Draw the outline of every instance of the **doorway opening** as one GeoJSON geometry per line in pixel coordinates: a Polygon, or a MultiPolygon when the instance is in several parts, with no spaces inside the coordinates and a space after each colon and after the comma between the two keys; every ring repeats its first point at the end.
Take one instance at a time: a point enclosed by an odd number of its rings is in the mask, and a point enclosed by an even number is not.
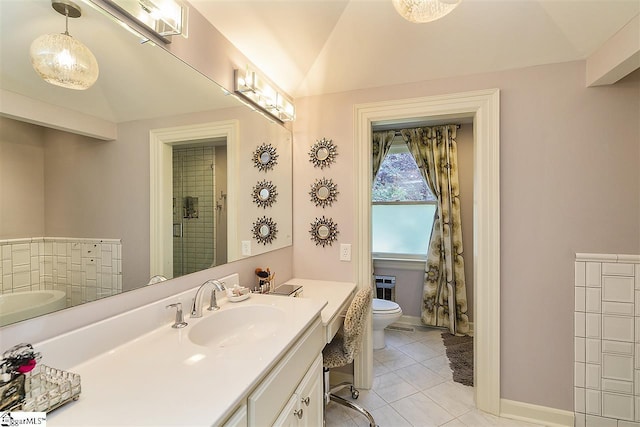
{"type": "MultiPolygon", "coordinates": [[[[474,367],[475,400],[477,408],[496,415],[500,413],[500,250],[499,111],[499,89],[489,89],[480,91],[355,105],[355,145],[354,168],[356,172],[355,192],[358,196],[355,213],[355,240],[357,249],[354,276],[359,287],[372,286],[373,269],[371,257],[371,145],[373,125],[405,121],[409,118],[424,120],[428,118],[450,120],[470,118],[473,122],[474,150],[474,195],[473,199],[474,235],[473,261],[474,274],[474,334],[475,338],[474,367]]],[[[363,351],[354,362],[354,379],[357,387],[370,388],[372,383],[373,350],[371,328],[368,328],[363,344],[363,351]]]]}
{"type": "MultiPolygon", "coordinates": [[[[220,242],[216,242],[220,247],[215,256],[227,258],[236,252],[237,232],[237,205],[236,201],[237,173],[231,166],[237,164],[238,150],[239,121],[235,120],[223,121],[151,130],[150,135],[150,276],[161,275],[167,278],[175,278],[174,265],[174,236],[180,233],[179,227],[174,227],[174,213],[188,216],[187,220],[193,220],[201,211],[200,198],[193,195],[185,195],[191,199],[174,204],[173,169],[173,148],[203,147],[208,145],[221,146],[222,142],[226,142],[226,165],[231,165],[220,172],[220,182],[225,181],[225,188],[219,189],[211,196],[211,209],[215,211],[218,205],[226,211],[226,225],[219,224],[216,236],[220,242]],[[178,204],[180,212],[173,211],[178,204]],[[225,243],[219,240],[224,237],[225,243]]],[[[200,263],[200,269],[210,268],[216,259],[212,257],[212,263],[200,263]]],[[[214,239],[212,231],[203,239],[214,239]]],[[[185,275],[194,271],[185,271],[185,275]]]]}

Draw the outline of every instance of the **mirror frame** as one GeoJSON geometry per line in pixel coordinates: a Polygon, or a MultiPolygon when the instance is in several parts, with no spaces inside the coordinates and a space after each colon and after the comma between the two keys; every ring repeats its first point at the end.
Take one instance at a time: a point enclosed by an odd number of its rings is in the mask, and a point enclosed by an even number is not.
{"type": "Polygon", "coordinates": [[[311,185],[311,190],[309,193],[311,197],[311,201],[317,206],[324,208],[330,206],[337,201],[337,196],[339,193],[337,190],[337,186],[332,180],[322,177],[324,178],[318,179],[311,185]],[[324,188],[328,193],[326,197],[321,197],[319,193],[324,188]]]}
{"type": "Polygon", "coordinates": [[[259,206],[265,209],[272,206],[275,202],[278,194],[277,189],[275,185],[273,185],[272,181],[262,180],[257,183],[254,187],[252,192],[253,202],[259,206]],[[261,194],[264,189],[268,192],[268,196],[264,199],[261,194]]]}
{"type": "Polygon", "coordinates": [[[264,143],[257,147],[253,154],[253,158],[254,166],[260,171],[266,172],[273,169],[278,163],[278,154],[276,148],[270,144],[264,143]],[[262,157],[266,155],[270,157],[265,161],[262,157]]]}
{"type": "Polygon", "coordinates": [[[277,225],[270,217],[263,216],[262,218],[258,218],[253,224],[252,231],[253,237],[260,243],[264,245],[272,244],[276,237],[278,232],[277,225]],[[263,227],[268,227],[268,234],[263,234],[262,231],[263,227]]]}
{"type": "Polygon", "coordinates": [[[321,140],[317,140],[315,144],[311,148],[310,153],[309,151],[310,160],[314,165],[314,167],[318,167],[321,169],[328,168],[333,163],[335,163],[338,154],[336,145],[332,141],[331,139],[322,138],[321,140]],[[322,151],[327,150],[327,156],[321,158],[317,153],[322,150],[322,151]]]}
{"type": "Polygon", "coordinates": [[[317,218],[311,224],[311,228],[309,232],[311,236],[311,240],[315,242],[316,246],[320,245],[324,247],[328,245],[328,246],[332,246],[333,242],[337,240],[337,236],[339,233],[337,225],[332,218],[325,218],[323,215],[321,218],[317,218]],[[320,234],[320,228],[328,228],[328,235],[323,238],[320,234]]]}

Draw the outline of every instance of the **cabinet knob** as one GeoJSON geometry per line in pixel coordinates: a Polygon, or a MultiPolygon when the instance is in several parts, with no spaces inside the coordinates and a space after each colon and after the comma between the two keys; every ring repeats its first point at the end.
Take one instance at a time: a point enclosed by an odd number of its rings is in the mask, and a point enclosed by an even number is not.
{"type": "Polygon", "coordinates": [[[307,406],[309,406],[310,402],[310,397],[306,397],[306,398],[301,399],[302,403],[303,403],[307,406]]]}
{"type": "Polygon", "coordinates": [[[301,407],[301,409],[294,411],[294,415],[298,417],[298,419],[302,419],[303,415],[303,410],[301,407]]]}

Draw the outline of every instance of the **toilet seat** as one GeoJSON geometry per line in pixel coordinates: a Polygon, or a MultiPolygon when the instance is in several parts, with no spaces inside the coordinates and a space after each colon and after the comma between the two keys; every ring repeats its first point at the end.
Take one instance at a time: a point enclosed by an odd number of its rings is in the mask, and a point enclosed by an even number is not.
{"type": "Polygon", "coordinates": [[[392,301],[374,298],[372,304],[372,310],[374,314],[393,314],[401,311],[400,307],[397,303],[392,301]]]}

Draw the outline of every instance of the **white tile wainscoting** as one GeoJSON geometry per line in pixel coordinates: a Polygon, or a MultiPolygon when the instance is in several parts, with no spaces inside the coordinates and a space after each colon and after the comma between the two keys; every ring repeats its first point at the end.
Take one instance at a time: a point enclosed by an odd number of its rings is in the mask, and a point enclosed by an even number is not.
{"type": "Polygon", "coordinates": [[[1,263],[0,268],[0,294],[7,293],[38,290],[59,290],[65,292],[68,307],[91,301],[122,292],[121,243],[120,239],[92,239],[36,237],[31,238],[0,240],[1,263]]]}
{"type": "Polygon", "coordinates": [[[594,427],[640,427],[640,255],[590,254],[576,254],[575,269],[575,328],[574,408],[577,426],[594,427]]]}

